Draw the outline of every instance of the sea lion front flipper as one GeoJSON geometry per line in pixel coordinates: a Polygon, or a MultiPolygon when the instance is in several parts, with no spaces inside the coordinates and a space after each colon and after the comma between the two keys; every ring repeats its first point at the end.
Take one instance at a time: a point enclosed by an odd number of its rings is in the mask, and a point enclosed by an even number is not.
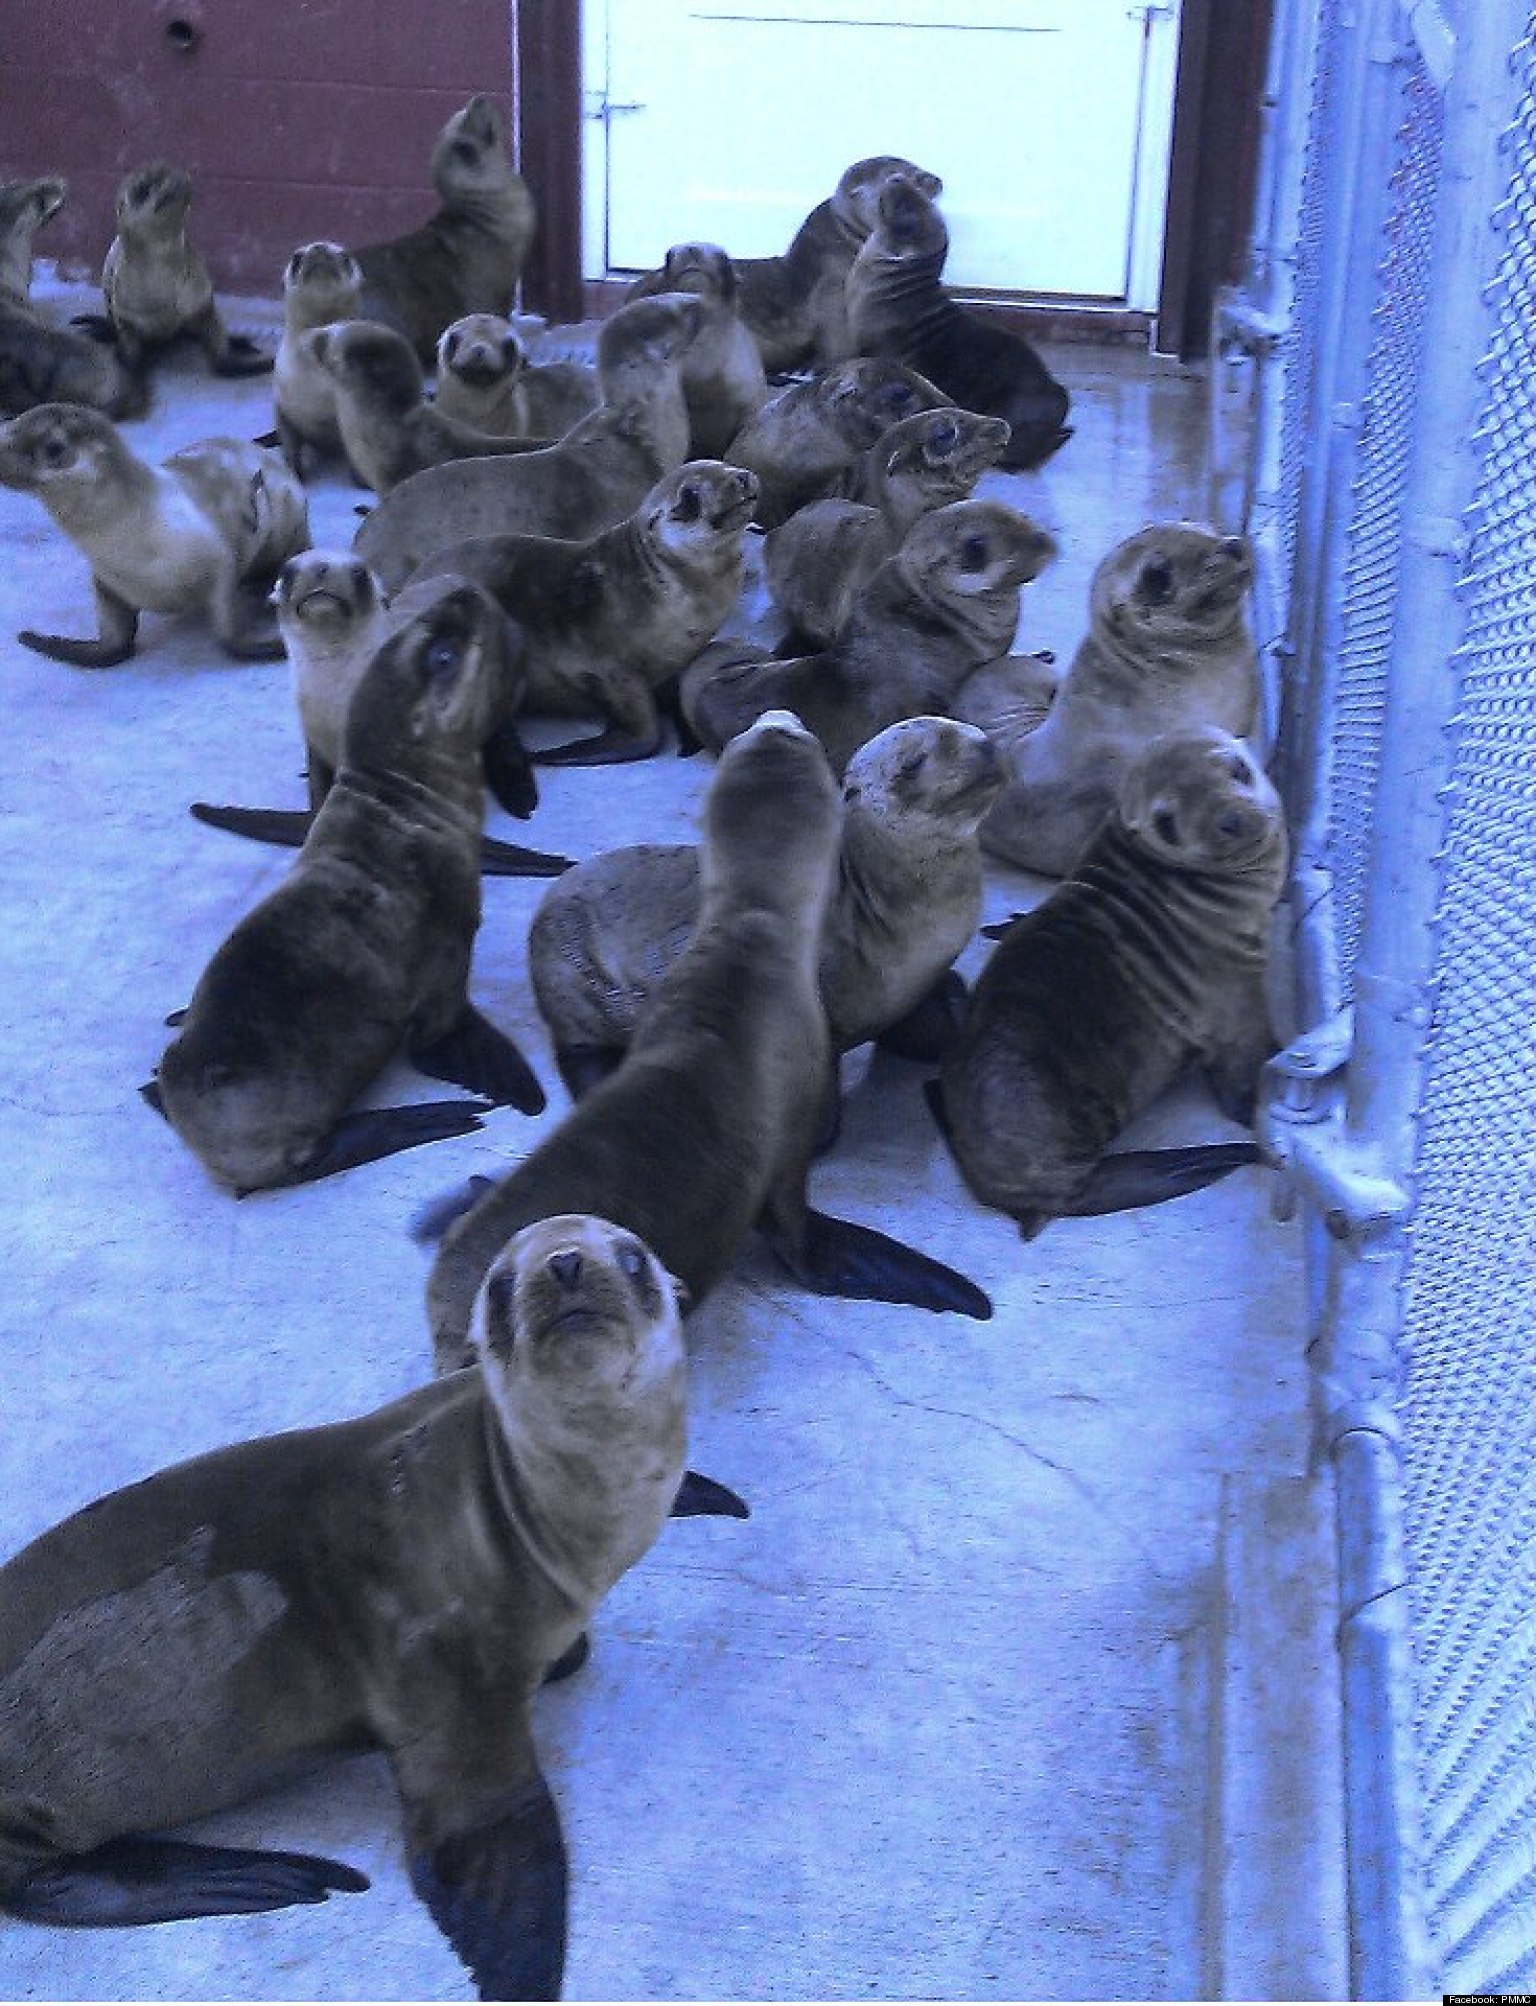
{"type": "Polygon", "coordinates": [[[1249,1138],[1233,1141],[1165,1149],[1112,1152],[1102,1157],[1083,1186],[1057,1209],[1060,1216],[1094,1216],[1155,1205],[1200,1189],[1239,1168],[1260,1161],[1259,1145],[1249,1138]]]}
{"type": "Polygon", "coordinates": [[[952,1311],[985,1321],[993,1315],[992,1303],[985,1293],[959,1272],[871,1228],[806,1208],[799,1244],[769,1228],[769,1240],[775,1254],[803,1285],[821,1294],[852,1299],[905,1303],[935,1311],[952,1311]]]}
{"type": "MultiPolygon", "coordinates": [[[[483,1128],[482,1116],[491,1110],[491,1102],[458,1100],[416,1103],[390,1108],[355,1111],[343,1117],[307,1160],[284,1181],[289,1185],[307,1183],[438,1140],[467,1135],[483,1128]]],[[[240,1190],[237,1196],[250,1196],[250,1190],[240,1190]]]]}
{"type": "Polygon", "coordinates": [[[466,1736],[475,1763],[471,1773],[447,1749],[398,1749],[395,1764],[406,1812],[408,1870],[415,1891],[473,1977],[481,1999],[508,2001],[558,1999],[564,1970],[567,1908],[567,1858],[556,1805],[538,1765],[525,1722],[498,1763],[482,1729],[466,1736]],[[486,1804],[488,1815],[466,1826],[463,1800],[486,1804]]]}
{"type": "Polygon", "coordinates": [[[750,1518],[750,1509],[736,1493],[718,1482],[690,1469],[685,1471],[670,1510],[670,1516],[725,1516],[742,1519],[750,1518]]]}
{"type": "Polygon", "coordinates": [[[874,1041],[879,1048],[898,1057],[930,1064],[939,1062],[958,1029],[968,993],[964,979],[951,967],[907,1014],[878,1033],[874,1041]]]}
{"type": "Polygon", "coordinates": [[[462,1186],[422,1205],[412,1217],[409,1228],[412,1239],[421,1245],[435,1245],[458,1219],[471,1210],[496,1181],[479,1173],[469,1177],[462,1186]]]}
{"type": "Polygon", "coordinates": [[[515,726],[509,723],[500,727],[487,737],[482,748],[482,758],[486,785],[498,804],[516,819],[529,819],[538,803],[537,778],[529,752],[515,726]]]}
{"type": "Polygon", "coordinates": [[[37,1869],[23,1884],[6,1890],[5,1909],[29,1921],[53,1925],[134,1926],[216,1915],[258,1913],[325,1900],[331,1891],[361,1892],[371,1885],[356,1869],[320,1856],[219,1847],[131,1835],[37,1869]]]}
{"type": "Polygon", "coordinates": [[[617,1070],[625,1055],[627,1047],[615,1045],[577,1044],[557,1046],[555,1052],[557,1068],[572,1100],[576,1101],[617,1070]]]}
{"type": "Polygon", "coordinates": [[[574,860],[556,853],[544,853],[489,837],[483,837],[480,850],[480,867],[484,874],[494,876],[554,878],[573,867],[574,860]]]}
{"type": "Polygon", "coordinates": [[[205,825],[241,835],[263,843],[291,847],[303,847],[313,817],[309,811],[246,808],[230,804],[211,804],[195,800],[190,807],[191,815],[205,825]]]}
{"type": "Polygon", "coordinates": [[[450,1031],[428,1044],[410,1046],[410,1060],[420,1071],[486,1096],[492,1103],[510,1105],[531,1116],[541,1112],[547,1103],[543,1088],[517,1046],[468,1002],[450,1031]]]}
{"type": "Polygon", "coordinates": [[[19,641],[34,652],[69,665],[84,668],[104,668],[118,665],[129,658],[134,650],[139,617],[138,611],[97,580],[92,579],[98,619],[99,637],[95,641],[23,630],[18,633],[19,641]]]}

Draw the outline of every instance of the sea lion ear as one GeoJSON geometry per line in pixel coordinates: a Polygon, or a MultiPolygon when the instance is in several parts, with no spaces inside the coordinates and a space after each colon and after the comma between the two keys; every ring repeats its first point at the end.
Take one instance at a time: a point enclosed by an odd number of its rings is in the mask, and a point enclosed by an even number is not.
{"type": "Polygon", "coordinates": [[[680,1314],[686,1314],[693,1305],[693,1295],[687,1284],[679,1277],[667,1270],[663,1271],[672,1289],[680,1314]]]}

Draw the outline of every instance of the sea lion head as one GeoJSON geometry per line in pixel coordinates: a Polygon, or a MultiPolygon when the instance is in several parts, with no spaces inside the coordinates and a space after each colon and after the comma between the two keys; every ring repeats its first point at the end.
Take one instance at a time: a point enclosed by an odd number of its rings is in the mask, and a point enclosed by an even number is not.
{"type": "Polygon", "coordinates": [[[972,837],[1008,778],[1003,759],[984,731],[973,725],[941,716],[915,716],[888,726],[859,748],[846,768],[843,786],[844,802],[879,816],[889,828],[911,832],[919,841],[934,839],[941,832],[945,841],[972,837]]]}
{"type": "Polygon", "coordinates": [[[706,900],[725,878],[751,902],[778,908],[789,902],[819,913],[831,886],[842,815],[841,796],[824,748],[794,712],[770,709],[725,744],[703,804],[699,879],[706,900]]]}
{"type": "Polygon", "coordinates": [[[515,379],[526,365],[526,350],[520,336],[505,317],[490,313],[476,313],[461,317],[445,328],[436,346],[439,374],[450,373],[480,390],[515,379]]]}
{"type": "Polygon", "coordinates": [[[682,1478],[686,1455],[686,1360],[680,1320],[685,1291],[637,1235],[593,1215],[554,1214],[515,1234],[485,1274],[471,1311],[470,1338],[518,1480],[517,1531],[575,1604],[596,1598],[648,1548],[663,1525],[682,1478]]]}
{"type": "Polygon", "coordinates": [[[1005,419],[953,408],[920,412],[893,425],[877,442],[888,482],[912,481],[932,507],[968,497],[981,475],[996,464],[1008,444],[1011,428],[1005,419]]]}
{"type": "Polygon", "coordinates": [[[290,643],[301,634],[310,632],[330,642],[372,619],[384,605],[382,590],[375,575],[353,551],[342,549],[310,548],[289,559],[281,569],[271,596],[281,630],[290,643]]]}
{"type": "Polygon", "coordinates": [[[651,387],[667,370],[679,368],[686,352],[703,326],[704,309],[699,297],[684,293],[665,293],[629,301],[604,323],[598,337],[597,365],[605,402],[620,403],[651,387]]]}
{"type": "Polygon", "coordinates": [[[1168,868],[1238,877],[1260,873],[1273,878],[1277,892],[1286,854],[1286,833],[1279,796],[1245,743],[1216,726],[1169,732],[1153,740],[1125,772],[1119,791],[1116,812],[1131,840],[1168,868]]]}
{"type": "Polygon", "coordinates": [[[845,170],[831,199],[834,212],[842,223],[860,238],[867,237],[879,221],[881,193],[893,178],[900,177],[931,201],[941,195],[943,185],[940,177],[898,156],[874,156],[855,162],[845,170]]]}
{"type": "Polygon", "coordinates": [[[944,505],[921,516],[908,532],[895,561],[911,586],[929,605],[962,607],[966,601],[992,602],[1037,577],[1056,556],[1055,538],[1026,516],[1000,502],[972,498],[944,505]]]}
{"type": "Polygon", "coordinates": [[[120,183],[116,198],[116,217],[120,231],[170,232],[179,229],[184,222],[193,198],[192,178],[185,169],[165,161],[154,161],[131,170],[120,183]]]}
{"type": "Polygon", "coordinates": [[[952,407],[951,400],[917,372],[888,358],[859,358],[824,371],[815,384],[818,405],[839,436],[856,452],[873,446],[890,426],[924,411],[952,407]]]}
{"type": "Polygon", "coordinates": [[[515,178],[509,151],[506,124],[497,102],[487,94],[476,94],[446,122],[433,148],[430,170],[434,185],[445,203],[482,190],[500,189],[515,178]]]}
{"type": "Polygon", "coordinates": [[[729,305],[735,301],[738,291],[738,279],[732,260],[722,247],[711,243],[689,242],[671,246],[665,254],[656,290],[693,293],[711,304],[729,305]]]}
{"type": "Polygon", "coordinates": [[[646,497],[639,512],[649,534],[670,554],[682,558],[740,548],[740,537],[751,522],[760,491],[756,474],[716,460],[691,460],[659,480],[646,497]]]}
{"type": "Polygon", "coordinates": [[[33,240],[38,230],[61,208],[68,194],[68,184],[62,177],[52,176],[0,183],[0,297],[24,302],[29,294],[32,272],[33,240]]]}
{"type": "Polygon", "coordinates": [[[311,299],[317,310],[324,304],[327,319],[345,320],[352,317],[360,300],[363,281],[361,268],[350,251],[330,240],[317,240],[296,248],[286,265],[282,282],[285,297],[300,291],[311,299]]]}
{"type": "Polygon", "coordinates": [[[1120,650],[1165,657],[1223,642],[1243,625],[1253,573],[1253,554],[1247,539],[1186,522],[1151,524],[1127,538],[1109,552],[1096,569],[1089,593],[1092,627],[1120,650]]]}
{"type": "Polygon", "coordinates": [[[878,197],[878,220],[869,240],[868,252],[888,259],[943,257],[949,246],[948,232],[942,216],[919,182],[904,173],[890,175],[881,186],[878,197]]]}
{"type": "Polygon", "coordinates": [[[108,479],[132,455],[116,426],[101,413],[79,404],[42,404],[0,426],[0,485],[37,494],[46,504],[70,507],[99,494],[105,511],[114,507],[115,484],[108,479]]]}
{"type": "Polygon", "coordinates": [[[339,393],[363,400],[368,408],[404,418],[424,402],[424,379],[419,361],[409,341],[395,330],[370,320],[347,321],[318,330],[312,338],[314,356],[335,382],[339,393]]]}
{"type": "Polygon", "coordinates": [[[464,579],[447,574],[422,582],[422,604],[385,640],[365,669],[348,705],[343,736],[344,762],[371,768],[396,767],[416,748],[426,752],[481,746],[500,708],[507,679],[507,622],[500,606],[482,587],[464,579]]]}

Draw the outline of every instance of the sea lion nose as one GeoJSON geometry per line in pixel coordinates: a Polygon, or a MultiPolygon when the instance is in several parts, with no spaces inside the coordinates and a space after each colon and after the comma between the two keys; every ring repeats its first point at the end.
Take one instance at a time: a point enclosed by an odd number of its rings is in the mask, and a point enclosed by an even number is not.
{"type": "Polygon", "coordinates": [[[574,1250],[566,1250],[551,1256],[548,1264],[550,1270],[563,1288],[569,1291],[575,1287],[582,1269],[582,1255],[574,1250]]]}

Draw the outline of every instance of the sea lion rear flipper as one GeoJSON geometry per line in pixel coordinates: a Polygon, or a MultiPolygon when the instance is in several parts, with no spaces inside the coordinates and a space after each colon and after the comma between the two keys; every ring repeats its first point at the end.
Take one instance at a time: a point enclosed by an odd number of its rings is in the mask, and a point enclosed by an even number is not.
{"type": "Polygon", "coordinates": [[[537,764],[562,766],[628,763],[651,757],[660,750],[661,736],[659,722],[648,735],[640,735],[623,726],[609,726],[598,734],[538,750],[533,756],[537,764]]]}
{"type": "Polygon", "coordinates": [[[510,1105],[531,1116],[540,1112],[546,1106],[546,1095],[535,1074],[515,1044],[468,1003],[449,1032],[427,1044],[410,1047],[411,1061],[420,1071],[486,1096],[494,1103],[510,1105]]]}
{"type": "Polygon", "coordinates": [[[1101,1158],[1083,1188],[1058,1208],[1061,1216],[1095,1216],[1157,1204],[1205,1187],[1239,1168],[1260,1161],[1260,1150],[1255,1140],[1240,1140],[1167,1149],[1113,1152],[1101,1158]]]}
{"type": "Polygon", "coordinates": [[[92,579],[98,619],[99,638],[93,641],[21,629],[17,639],[32,651],[71,666],[86,668],[104,668],[118,665],[129,658],[134,650],[139,617],[138,611],[97,580],[92,579]]]}
{"type": "Polygon", "coordinates": [[[877,1035],[874,1042],[881,1049],[902,1058],[933,1064],[938,1062],[957,1032],[967,996],[966,984],[956,969],[949,968],[909,1012],[877,1035]]]}
{"type": "MultiPolygon", "coordinates": [[[[406,1810],[408,1866],[414,1890],[473,1977],[481,1998],[507,2001],[557,1999],[560,1995],[566,1944],[567,1861],[557,1809],[524,1732],[517,1742],[527,1767],[498,1792],[497,1815],[465,1828],[456,1822],[454,1770],[445,1762],[445,1775],[426,1778],[431,1795],[419,1794],[396,1763],[406,1810]]],[[[473,1780],[473,1795],[480,1799],[498,1780],[487,1773],[482,1751],[473,1780]]]]}
{"type": "Polygon", "coordinates": [[[356,1111],[343,1117],[325,1140],[286,1182],[291,1185],[310,1182],[434,1141],[470,1134],[483,1128],[482,1115],[490,1111],[492,1102],[459,1100],[416,1103],[390,1108],[356,1111]]]}
{"type": "Polygon", "coordinates": [[[484,836],[480,851],[480,866],[483,874],[496,876],[549,878],[556,877],[573,867],[574,860],[556,853],[545,853],[484,836]]]}
{"type": "Polygon", "coordinates": [[[750,1517],[749,1508],[739,1496],[727,1487],[695,1471],[686,1470],[669,1513],[675,1517],[703,1515],[726,1516],[743,1519],[750,1517]]]}
{"type": "Polygon", "coordinates": [[[312,819],[310,811],[251,808],[194,801],[190,807],[190,815],[206,825],[244,836],[260,842],[288,847],[302,847],[307,837],[312,819]]]}
{"type": "Polygon", "coordinates": [[[481,750],[486,785],[498,804],[515,819],[528,819],[538,803],[537,779],[528,750],[514,725],[506,724],[488,736],[481,750]]]}
{"type": "Polygon", "coordinates": [[[992,1304],[983,1291],[957,1271],[873,1229],[807,1208],[799,1248],[789,1246],[784,1236],[770,1232],[770,1242],[776,1255],[804,1285],[822,1294],[853,1299],[905,1303],[935,1311],[953,1311],[984,1321],[992,1316],[992,1304]]]}
{"type": "Polygon", "coordinates": [[[22,1885],[6,1890],[5,1909],[29,1921],[55,1925],[134,1926],[215,1915],[257,1913],[323,1901],[332,1890],[359,1892],[369,1888],[369,1880],[355,1869],[319,1856],[220,1847],[133,1836],[114,1840],[86,1854],[70,1856],[37,1870],[22,1885]]]}
{"type": "Polygon", "coordinates": [[[413,1240],[422,1245],[432,1245],[439,1241],[456,1220],[472,1209],[496,1181],[479,1174],[470,1176],[464,1185],[422,1205],[412,1217],[409,1230],[413,1240]]]}

